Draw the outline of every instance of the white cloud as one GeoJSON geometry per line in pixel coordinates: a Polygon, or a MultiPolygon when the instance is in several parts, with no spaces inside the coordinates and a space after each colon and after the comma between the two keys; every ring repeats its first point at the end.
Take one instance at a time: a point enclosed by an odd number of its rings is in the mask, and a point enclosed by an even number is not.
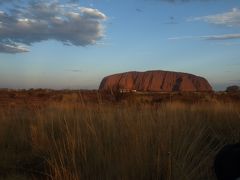
{"type": "Polygon", "coordinates": [[[0,43],[0,52],[15,54],[16,53],[22,53],[30,51],[25,47],[17,44],[4,44],[0,43]]]}
{"type": "Polygon", "coordinates": [[[236,8],[233,8],[231,11],[223,13],[212,15],[205,16],[199,17],[189,18],[189,21],[203,21],[212,24],[220,25],[231,26],[229,27],[236,26],[240,26],[240,9],[236,8]]]}
{"type": "Polygon", "coordinates": [[[85,8],[81,7],[80,10],[80,11],[84,16],[85,17],[92,18],[101,19],[105,19],[107,18],[105,14],[102,13],[96,9],[89,8],[83,7],[85,8]]]}
{"type": "Polygon", "coordinates": [[[51,39],[59,41],[65,44],[79,46],[85,46],[94,44],[104,36],[104,30],[103,21],[107,19],[106,15],[98,10],[90,8],[82,7],[77,4],[60,4],[59,2],[51,0],[51,2],[39,1],[34,1],[20,8],[15,9],[1,10],[0,13],[0,43],[1,45],[0,52],[12,53],[23,52],[27,52],[27,49],[21,48],[23,46],[15,45],[18,44],[26,45],[30,46],[33,43],[51,39]],[[8,49],[12,47],[12,51],[8,49]],[[13,50],[15,47],[15,51],[13,50]]]}

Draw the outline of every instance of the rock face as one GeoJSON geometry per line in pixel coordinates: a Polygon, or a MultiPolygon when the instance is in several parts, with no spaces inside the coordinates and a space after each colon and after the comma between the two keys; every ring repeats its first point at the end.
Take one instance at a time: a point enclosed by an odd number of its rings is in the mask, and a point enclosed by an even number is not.
{"type": "Polygon", "coordinates": [[[111,75],[104,78],[101,83],[99,89],[102,90],[119,90],[130,91],[134,90],[138,91],[159,92],[159,91],[163,92],[184,91],[212,91],[212,87],[205,78],[190,74],[177,72],[163,71],[159,70],[157,71],[135,72],[135,71],[117,74],[111,75]]]}

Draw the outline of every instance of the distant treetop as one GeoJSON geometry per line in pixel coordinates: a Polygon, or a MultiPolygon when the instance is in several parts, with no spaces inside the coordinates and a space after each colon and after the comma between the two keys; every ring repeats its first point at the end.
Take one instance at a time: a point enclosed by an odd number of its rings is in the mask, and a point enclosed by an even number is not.
{"type": "Polygon", "coordinates": [[[240,91],[240,87],[236,85],[232,85],[234,86],[230,86],[226,88],[226,92],[236,92],[240,91]]]}

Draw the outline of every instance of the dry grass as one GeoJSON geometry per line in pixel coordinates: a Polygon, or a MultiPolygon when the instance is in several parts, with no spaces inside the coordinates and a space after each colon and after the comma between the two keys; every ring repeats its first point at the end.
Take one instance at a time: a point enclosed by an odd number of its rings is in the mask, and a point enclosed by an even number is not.
{"type": "Polygon", "coordinates": [[[215,154],[224,144],[229,143],[240,142],[240,107],[234,104],[215,103],[189,105],[191,104],[173,103],[165,103],[158,106],[143,105],[110,105],[104,106],[100,103],[93,105],[86,105],[82,103],[64,103],[50,104],[44,108],[34,109],[21,108],[0,110],[0,178],[13,179],[49,179],[53,180],[104,179],[139,179],[188,180],[215,179],[213,169],[213,162],[215,154]]]}

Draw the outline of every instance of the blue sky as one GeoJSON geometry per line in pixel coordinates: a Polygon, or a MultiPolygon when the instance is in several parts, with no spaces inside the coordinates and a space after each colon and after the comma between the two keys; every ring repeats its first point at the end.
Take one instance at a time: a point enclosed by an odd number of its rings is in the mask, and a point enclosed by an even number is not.
{"type": "Polygon", "coordinates": [[[240,84],[240,0],[210,0],[206,1],[192,0],[188,2],[161,0],[101,0],[61,1],[54,0],[50,1],[32,1],[14,0],[8,1],[0,0],[0,88],[44,88],[63,89],[67,88],[76,89],[96,89],[103,77],[110,74],[128,71],[165,70],[186,72],[206,77],[215,90],[223,90],[229,85],[240,84]]]}

